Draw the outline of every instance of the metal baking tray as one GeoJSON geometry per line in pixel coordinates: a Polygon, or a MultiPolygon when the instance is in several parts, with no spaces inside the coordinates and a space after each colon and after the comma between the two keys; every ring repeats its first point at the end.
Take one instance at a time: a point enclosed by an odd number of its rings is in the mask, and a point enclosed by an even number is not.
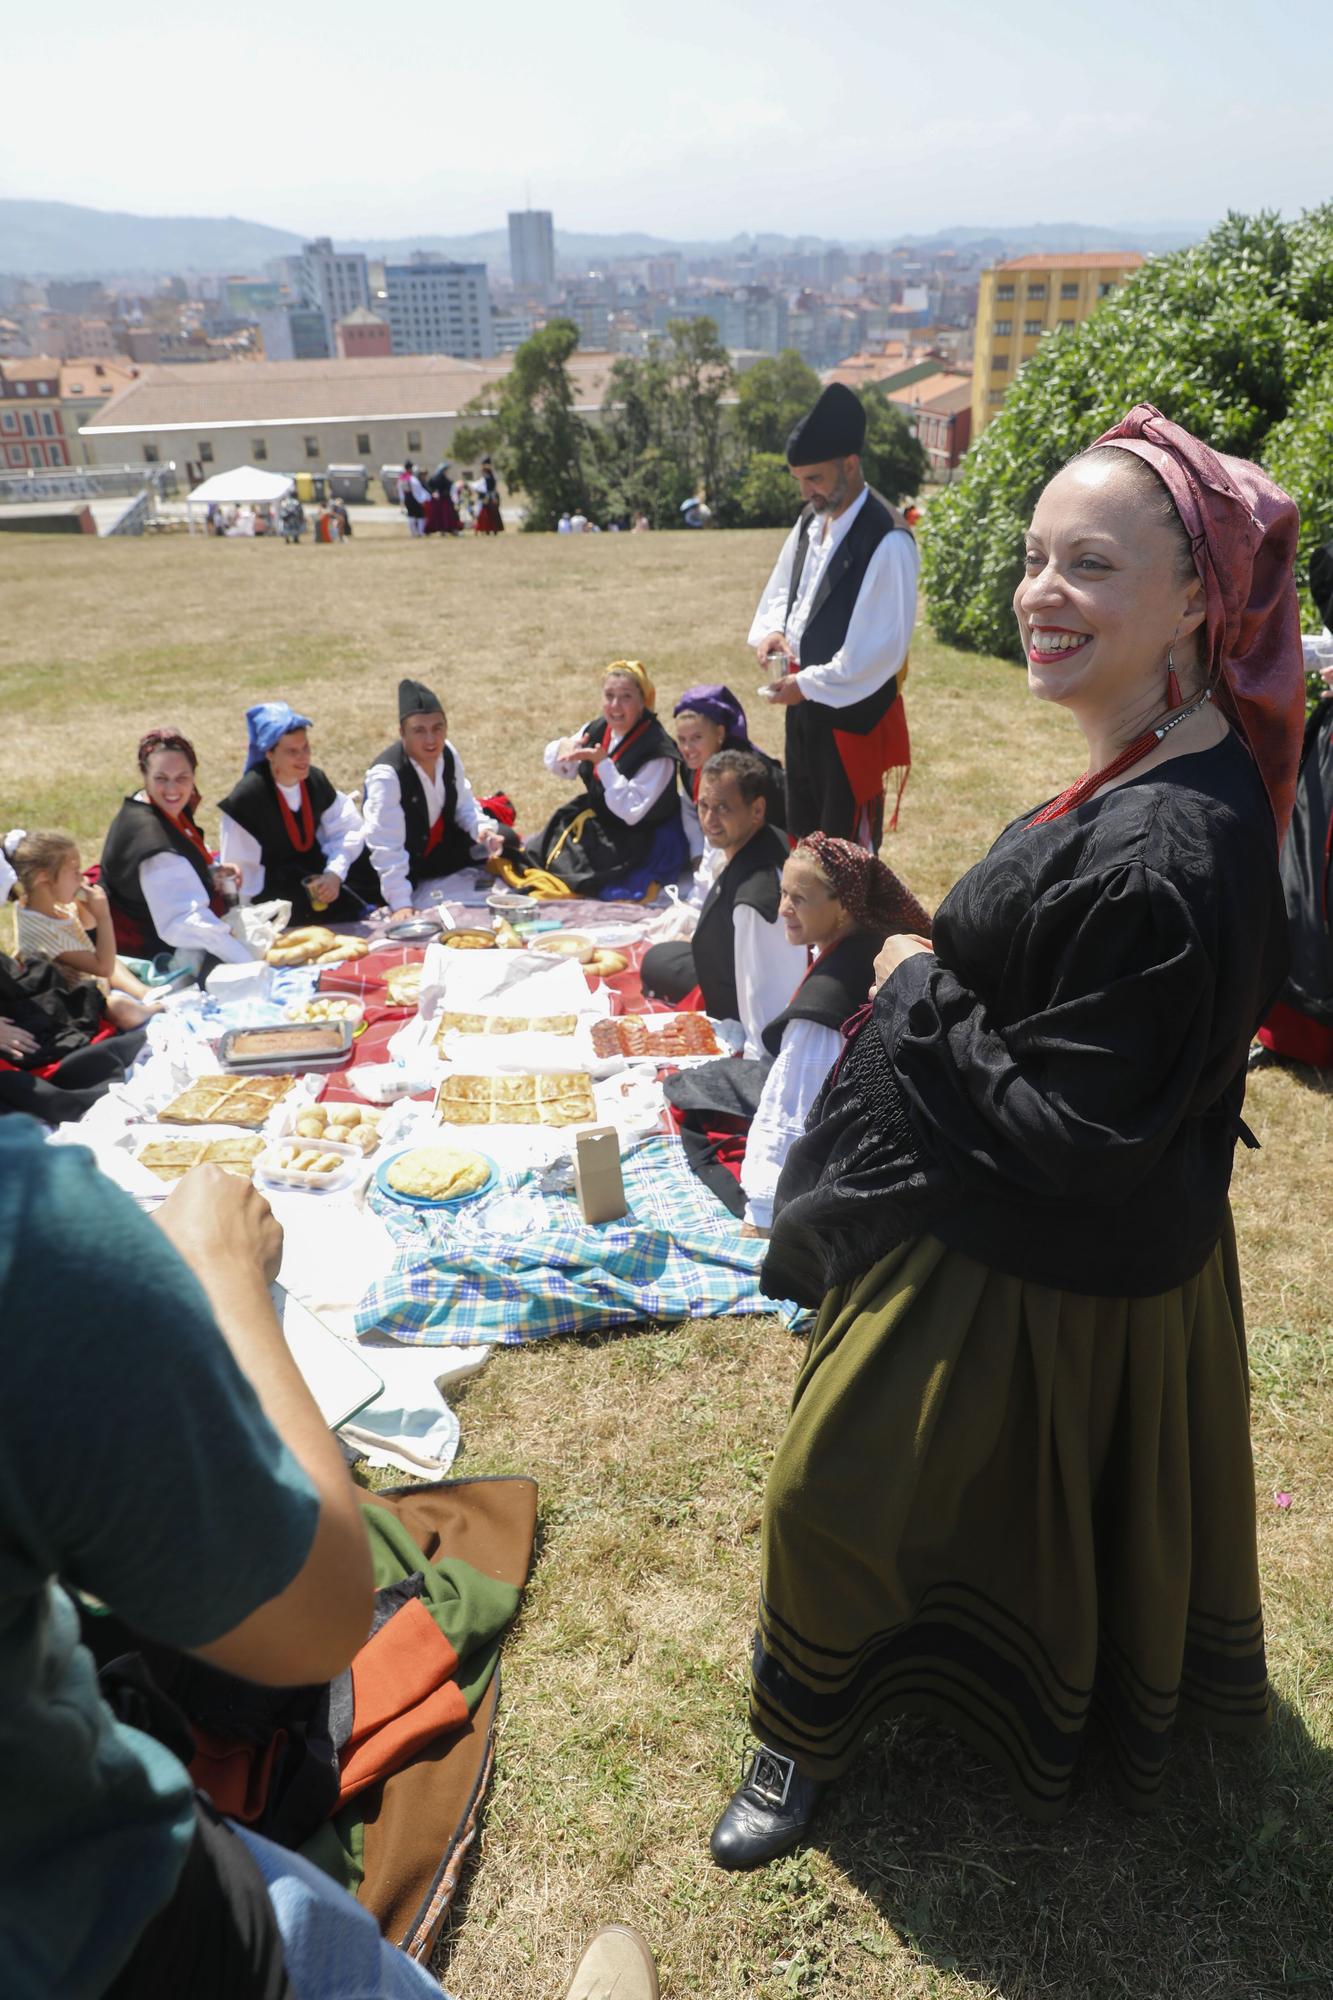
{"type": "Polygon", "coordinates": [[[335,1067],[347,1057],[352,1045],[356,1024],[347,1020],[326,1021],[228,1029],[219,1042],[218,1055],[225,1068],[237,1073],[335,1067]]]}

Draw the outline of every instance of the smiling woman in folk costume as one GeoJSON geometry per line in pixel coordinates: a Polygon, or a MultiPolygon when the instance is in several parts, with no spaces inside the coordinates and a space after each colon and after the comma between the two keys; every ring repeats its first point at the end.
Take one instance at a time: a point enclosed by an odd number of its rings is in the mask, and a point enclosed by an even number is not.
{"type": "Polygon", "coordinates": [[[699,819],[698,800],[702,769],[711,756],[724,749],[737,749],[760,758],[771,778],[767,823],[781,830],[785,825],[785,791],[782,765],[750,742],[745,711],[731,690],[724,685],[710,684],[688,688],[673,708],[676,744],[681,764],[681,816],[691,857],[697,861],[704,854],[705,842],[699,819]]]}
{"type": "Polygon", "coordinates": [[[319,915],[332,922],[355,920],[378,898],[378,880],[364,855],[365,835],[358,809],[312,762],[307,732],[312,724],[283,701],[256,704],[247,710],[248,746],[245,774],[221,802],[221,858],[238,869],[244,901],[286,899],[292,904],[292,923],[300,927],[319,915]]]}
{"type": "Polygon", "coordinates": [[[457,751],[447,736],[447,720],[440,699],[421,683],[405,678],[398,688],[400,740],[381,753],[366,775],[363,816],[369,858],[378,876],[384,902],[395,912],[410,907],[420,886],[468,868],[475,858],[474,847],[491,856],[500,853],[504,841],[497,825],[481,812],[457,751]]]}
{"type": "Polygon", "coordinates": [[[748,636],[771,682],[769,698],[786,707],[787,827],[795,838],[819,830],[877,850],[882,836],[886,776],[900,771],[899,797],[911,760],[900,690],[916,612],[917,554],[905,518],[866,485],[859,462],[867,425],[864,408],[849,388],[833,383],[788,440],[787,457],[805,504],[765,588],[748,636]]]}
{"type": "Polygon", "coordinates": [[[239,871],[217,864],[194,815],[199,801],[196,754],[190,741],[174,728],[156,728],[143,735],[136,756],[143,787],[123,801],[105,837],[100,860],[100,881],[106,891],[120,950],[130,956],[152,959],[169,953],[201,970],[215,962],[250,963],[255,953],[228,929],[223,916],[240,888],[239,871]]]}
{"type": "Polygon", "coordinates": [[[948,1723],[1000,1766],[1019,1804],[1048,1819],[1067,1804],[1095,1698],[1119,1792],[1140,1808],[1158,1796],[1176,1720],[1253,1736],[1269,1723],[1243,1318],[1228,1191],[1245,1093],[1247,1046],[1289,964],[1277,852],[1291,814],[1304,713],[1292,502],[1254,465],[1221,455],[1143,405],[1049,483],[1032,516],[1015,604],[1032,693],[1069,711],[1086,741],[1087,774],[1043,807],[1023,812],[936,910],[930,943],[890,937],[877,962],[878,993],[788,1157],[778,1188],[764,1289],[820,1308],[766,1494],[750,1714],[762,1749],[712,1835],[720,1865],[752,1868],[802,1838],[825,1784],[848,1772],[873,1721],[909,1710],[948,1723]]]}
{"type": "Polygon", "coordinates": [[[642,898],[652,886],[673,881],[687,862],[688,850],[679,812],[675,747],[654,712],[656,690],[644,666],[638,661],[615,661],[603,675],[602,714],[574,735],[548,743],[543,762],[555,776],[581,779],[585,792],[556,809],[541,836],[539,860],[577,894],[622,899],[642,898]]]}

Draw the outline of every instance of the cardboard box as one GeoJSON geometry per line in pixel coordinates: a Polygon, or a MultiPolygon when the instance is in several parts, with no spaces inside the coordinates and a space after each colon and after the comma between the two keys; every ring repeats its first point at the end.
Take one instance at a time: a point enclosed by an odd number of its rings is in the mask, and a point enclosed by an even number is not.
{"type": "Polygon", "coordinates": [[[574,1164],[575,1186],[583,1219],[590,1224],[600,1224],[623,1217],[627,1210],[620,1160],[620,1140],[615,1126],[586,1128],[577,1135],[574,1164]]]}

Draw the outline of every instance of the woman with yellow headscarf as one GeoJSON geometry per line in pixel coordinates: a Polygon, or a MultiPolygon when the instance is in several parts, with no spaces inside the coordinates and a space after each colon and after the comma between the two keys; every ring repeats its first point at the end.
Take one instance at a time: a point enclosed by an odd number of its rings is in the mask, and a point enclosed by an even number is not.
{"type": "Polygon", "coordinates": [[[676,748],[654,712],[656,689],[642,662],[623,660],[610,663],[603,677],[601,714],[573,736],[552,740],[544,752],[545,767],[556,776],[581,779],[583,791],[555,810],[540,839],[539,861],[578,895],[633,900],[674,879],[688,863],[688,850],[676,788],[676,748]]]}

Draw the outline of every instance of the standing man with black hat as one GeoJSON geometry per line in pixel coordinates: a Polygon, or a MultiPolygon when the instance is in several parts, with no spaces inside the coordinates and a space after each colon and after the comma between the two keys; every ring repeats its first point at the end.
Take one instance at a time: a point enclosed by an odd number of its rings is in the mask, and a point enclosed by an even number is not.
{"type": "Polygon", "coordinates": [[[886,774],[908,761],[902,715],[893,713],[915,619],[918,563],[915,544],[903,516],[866,485],[860,466],[867,421],[862,403],[847,387],[833,383],[787,440],[787,458],[805,503],[761,598],[749,635],[762,666],[773,676],[768,697],[786,707],[787,826],[793,839],[818,831],[879,849],[886,774]]]}
{"type": "Polygon", "coordinates": [[[475,843],[489,854],[499,854],[503,843],[500,828],[481,811],[457,752],[447,736],[447,720],[440,699],[421,683],[406,678],[399,683],[399,740],[381,754],[366,775],[363,814],[368,849],[386,905],[393,911],[409,908],[420,885],[470,867],[475,843]]]}

